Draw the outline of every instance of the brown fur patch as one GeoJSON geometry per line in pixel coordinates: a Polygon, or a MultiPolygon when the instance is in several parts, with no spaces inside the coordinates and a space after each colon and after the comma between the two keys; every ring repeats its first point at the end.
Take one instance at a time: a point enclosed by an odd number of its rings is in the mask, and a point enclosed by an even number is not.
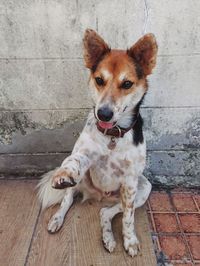
{"type": "Polygon", "coordinates": [[[100,155],[99,162],[99,166],[103,169],[107,169],[107,165],[109,156],[107,155],[102,155],[101,157],[100,155]]]}
{"type": "Polygon", "coordinates": [[[123,186],[121,186],[120,189],[121,200],[123,208],[124,210],[126,206],[125,194],[125,190],[123,186]]]}
{"type": "Polygon", "coordinates": [[[134,188],[130,187],[126,187],[122,186],[120,188],[120,192],[122,204],[124,209],[127,210],[125,209],[130,209],[130,208],[134,209],[134,203],[133,199],[132,199],[136,192],[134,188]]]}
{"type": "Polygon", "coordinates": [[[119,167],[113,162],[111,162],[110,165],[111,168],[114,169],[118,169],[119,167]]]}
{"type": "Polygon", "coordinates": [[[107,155],[104,155],[100,156],[100,159],[101,161],[106,163],[108,160],[109,156],[107,155]]]}
{"type": "Polygon", "coordinates": [[[119,177],[124,175],[124,171],[123,171],[119,168],[117,169],[113,172],[113,175],[119,177]]]}
{"type": "Polygon", "coordinates": [[[109,98],[111,102],[115,102],[122,97],[132,93],[136,90],[136,87],[140,87],[145,93],[148,88],[147,82],[145,78],[139,80],[137,73],[135,65],[133,60],[125,51],[121,50],[111,50],[100,62],[97,67],[96,72],[92,73],[90,79],[92,78],[97,90],[101,93],[102,101],[106,98],[109,98]],[[126,80],[133,82],[132,88],[128,89],[122,89],[122,83],[126,80]],[[97,77],[102,77],[104,81],[104,86],[97,86],[95,79],[97,77]],[[108,78],[102,74],[106,71],[112,75],[108,78]],[[119,79],[124,72],[124,80],[119,79]]]}
{"type": "Polygon", "coordinates": [[[91,78],[95,79],[95,77],[102,77],[104,81],[105,85],[104,86],[100,86],[96,85],[97,89],[102,92],[103,96],[103,98],[108,97],[110,96],[112,101],[114,101],[114,102],[121,97],[133,92],[134,90],[134,84],[131,89],[126,90],[121,88],[121,86],[123,82],[124,81],[120,80],[120,76],[123,72],[125,75],[125,80],[129,80],[132,81],[136,86],[138,82],[138,79],[133,60],[127,55],[126,51],[118,50],[111,50],[111,52],[105,55],[104,59],[99,63],[95,72],[91,74],[91,78]],[[112,78],[106,79],[103,74],[104,71],[108,71],[107,72],[112,74],[112,78]]]}
{"type": "Polygon", "coordinates": [[[126,160],[120,160],[122,159],[118,160],[119,163],[121,168],[127,168],[131,165],[131,161],[124,159],[126,160]]]}

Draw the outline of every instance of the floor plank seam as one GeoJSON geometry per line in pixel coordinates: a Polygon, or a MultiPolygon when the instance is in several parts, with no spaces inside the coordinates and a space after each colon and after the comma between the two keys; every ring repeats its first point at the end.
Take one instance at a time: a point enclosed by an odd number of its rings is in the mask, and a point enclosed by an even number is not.
{"type": "Polygon", "coordinates": [[[24,266],[26,266],[28,261],[29,256],[32,245],[33,239],[34,238],[38,223],[42,208],[42,207],[41,205],[36,219],[36,220],[33,231],[30,242],[27,252],[26,258],[25,259],[24,266]]]}

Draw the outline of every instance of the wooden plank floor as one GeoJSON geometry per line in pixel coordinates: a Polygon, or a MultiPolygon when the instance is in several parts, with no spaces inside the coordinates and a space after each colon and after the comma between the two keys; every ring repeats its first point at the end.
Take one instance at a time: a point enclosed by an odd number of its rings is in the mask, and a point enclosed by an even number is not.
{"type": "Polygon", "coordinates": [[[0,265],[2,266],[13,265],[20,266],[25,264],[26,259],[28,251],[30,246],[40,207],[35,196],[34,189],[36,182],[30,181],[31,182],[17,181],[0,181],[0,265]]]}
{"type": "Polygon", "coordinates": [[[103,247],[101,241],[101,234],[99,222],[99,210],[102,206],[102,203],[88,202],[83,204],[79,203],[74,204],[67,215],[63,228],[57,234],[49,235],[46,229],[48,220],[58,207],[49,209],[43,213],[40,212],[40,207],[37,201],[35,189],[36,182],[32,181],[14,181],[0,181],[0,265],[4,266],[11,265],[21,266],[25,265],[34,266],[62,266],[66,265],[73,266],[91,266],[102,265],[106,266],[114,265],[151,266],[155,266],[156,262],[150,235],[148,220],[144,208],[137,209],[136,218],[136,223],[137,233],[141,243],[142,249],[141,253],[135,258],[130,258],[124,250],[122,244],[121,221],[121,214],[114,219],[113,226],[115,237],[117,241],[117,247],[113,254],[109,254],[103,247]]]}

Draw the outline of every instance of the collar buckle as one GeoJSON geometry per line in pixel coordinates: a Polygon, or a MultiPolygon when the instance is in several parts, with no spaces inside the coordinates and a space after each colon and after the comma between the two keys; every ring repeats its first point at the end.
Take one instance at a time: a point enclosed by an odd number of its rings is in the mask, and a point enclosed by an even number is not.
{"type": "Polygon", "coordinates": [[[121,128],[117,125],[116,126],[117,130],[118,128],[119,136],[117,137],[121,138],[122,136],[122,132],[121,128]]]}
{"type": "Polygon", "coordinates": [[[104,136],[108,133],[107,132],[108,129],[107,128],[103,130],[105,131],[103,132],[104,136]]]}

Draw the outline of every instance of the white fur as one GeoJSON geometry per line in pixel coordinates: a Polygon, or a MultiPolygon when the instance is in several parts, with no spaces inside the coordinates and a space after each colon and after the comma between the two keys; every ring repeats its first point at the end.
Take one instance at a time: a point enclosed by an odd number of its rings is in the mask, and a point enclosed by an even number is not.
{"type": "Polygon", "coordinates": [[[115,248],[116,244],[112,230],[112,227],[111,222],[114,216],[119,213],[122,212],[122,207],[120,202],[112,207],[110,207],[102,208],[100,212],[100,219],[102,231],[102,235],[103,241],[105,247],[109,252],[113,252],[114,248],[115,248]]]}
{"type": "Polygon", "coordinates": [[[53,170],[43,175],[37,187],[38,189],[38,197],[40,201],[42,204],[42,209],[48,208],[50,206],[57,204],[61,202],[65,194],[65,190],[56,190],[52,188],[52,177],[56,170],[53,170]]]}
{"type": "Polygon", "coordinates": [[[124,80],[126,76],[126,72],[122,72],[119,77],[119,80],[122,81],[124,80]]]}
{"type": "Polygon", "coordinates": [[[108,70],[104,69],[103,71],[102,69],[102,73],[105,80],[107,80],[111,78],[113,76],[112,73],[111,74],[108,70]]]}
{"type": "Polygon", "coordinates": [[[76,190],[75,188],[68,188],[66,191],[65,195],[62,201],[60,209],[53,215],[48,224],[48,230],[50,233],[54,233],[60,229],[63,223],[64,219],[65,216],[71,206],[73,202],[73,197],[76,190]]]}

